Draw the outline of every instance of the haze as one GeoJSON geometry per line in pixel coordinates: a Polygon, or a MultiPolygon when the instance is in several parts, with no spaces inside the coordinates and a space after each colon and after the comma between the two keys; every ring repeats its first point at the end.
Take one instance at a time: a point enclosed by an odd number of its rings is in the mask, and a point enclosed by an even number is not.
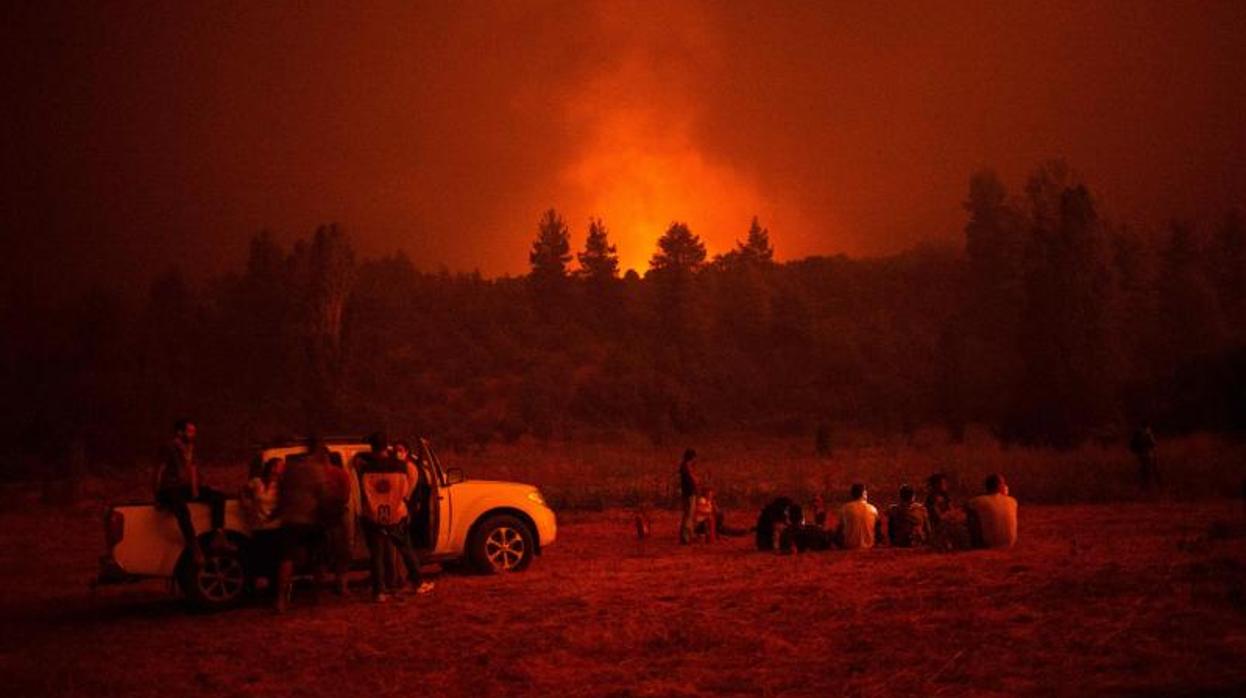
{"type": "Polygon", "coordinates": [[[1113,218],[1145,226],[1222,211],[1246,199],[1245,4],[1133,2],[1092,3],[615,3],[208,3],[68,5],[10,4],[5,10],[5,224],[15,241],[8,265],[36,279],[137,280],[175,264],[194,277],[240,264],[249,236],[265,228],[290,241],[324,222],[339,221],[366,256],[404,250],[420,268],[478,269],[489,275],[523,273],[539,213],[554,206],[573,224],[573,245],[582,245],[588,216],[602,216],[619,246],[624,268],[645,269],[657,237],[672,220],[684,220],[718,253],[742,238],[754,213],[771,229],[780,260],[819,254],[885,255],[927,240],[959,240],[967,178],[977,168],[993,166],[1014,183],[1042,159],[1064,157],[1091,182],[1113,218]]]}

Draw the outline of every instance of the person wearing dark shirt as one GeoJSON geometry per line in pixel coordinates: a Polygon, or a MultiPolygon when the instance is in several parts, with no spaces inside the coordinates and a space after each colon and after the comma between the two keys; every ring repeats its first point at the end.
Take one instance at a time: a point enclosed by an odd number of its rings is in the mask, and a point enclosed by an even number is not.
{"type": "Polygon", "coordinates": [[[406,466],[388,452],[388,443],[384,434],[376,433],[369,438],[371,452],[361,455],[358,473],[361,496],[361,522],[368,545],[371,562],[373,598],[380,604],[388,600],[385,582],[384,554],[386,541],[392,543],[397,553],[403,559],[409,581],[416,586],[416,593],[422,594],[432,590],[433,582],[422,582],[419,567],[419,561],[410,541],[406,501],[412,489],[406,466]]]}
{"type": "Polygon", "coordinates": [[[313,441],[307,454],[288,458],[279,491],[276,515],[281,522],[280,535],[280,558],[278,570],[276,608],[284,612],[290,599],[295,561],[304,561],[314,563],[315,589],[320,589],[320,567],[315,554],[322,546],[324,533],[322,511],[326,500],[328,455],[323,447],[313,441]]]}
{"type": "Polygon", "coordinates": [[[947,477],[941,473],[934,473],[928,479],[928,485],[925,503],[927,511],[929,525],[933,528],[938,528],[941,524],[943,519],[952,509],[947,477]]]}
{"type": "Polygon", "coordinates": [[[823,496],[820,494],[815,494],[811,501],[809,512],[813,520],[811,524],[819,528],[826,528],[826,524],[828,519],[828,512],[826,508],[823,496]]]}
{"type": "Polygon", "coordinates": [[[899,547],[912,547],[924,545],[930,536],[930,526],[926,507],[915,501],[915,491],[909,484],[903,484],[899,491],[899,503],[888,508],[888,534],[891,545],[899,547]]]}
{"type": "Polygon", "coordinates": [[[693,464],[697,456],[695,450],[688,448],[684,452],[679,469],[682,515],[679,539],[680,543],[685,545],[690,543],[694,535],[694,526],[696,507],[696,499],[698,484],[693,464]]]}
{"type": "Polygon", "coordinates": [[[225,503],[226,498],[223,493],[203,485],[200,481],[197,465],[194,459],[194,444],[197,433],[196,425],[190,419],[181,419],[174,424],[174,436],[162,451],[154,479],[155,498],[158,505],[171,512],[176,518],[180,532],[196,566],[203,566],[204,554],[198,540],[188,506],[190,502],[208,503],[210,509],[211,525],[216,534],[213,540],[213,547],[217,550],[226,550],[234,548],[224,535],[225,503]]]}
{"type": "Polygon", "coordinates": [[[787,528],[801,523],[803,515],[798,504],[789,497],[779,497],[766,504],[759,513],[755,528],[756,544],[757,550],[768,551],[775,550],[780,547],[781,539],[787,528]]]}
{"type": "Polygon", "coordinates": [[[320,507],[320,518],[324,533],[327,559],[335,577],[335,590],[340,595],[345,595],[348,590],[346,576],[351,560],[352,529],[351,524],[352,511],[350,506],[351,490],[351,478],[345,469],[340,452],[331,452],[324,464],[325,472],[325,496],[320,507]]]}

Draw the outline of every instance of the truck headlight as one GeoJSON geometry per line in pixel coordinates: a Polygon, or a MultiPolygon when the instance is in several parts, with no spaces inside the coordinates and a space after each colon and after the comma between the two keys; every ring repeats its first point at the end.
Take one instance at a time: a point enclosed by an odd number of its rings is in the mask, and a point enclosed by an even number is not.
{"type": "Polygon", "coordinates": [[[538,490],[534,490],[527,493],[527,498],[531,501],[537,504],[542,506],[546,506],[545,500],[541,494],[538,490]]]}

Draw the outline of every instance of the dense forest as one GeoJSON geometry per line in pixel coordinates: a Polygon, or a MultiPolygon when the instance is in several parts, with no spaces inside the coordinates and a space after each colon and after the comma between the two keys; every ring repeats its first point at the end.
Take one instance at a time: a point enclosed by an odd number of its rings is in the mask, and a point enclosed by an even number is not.
{"type": "Polygon", "coordinates": [[[986,429],[1005,442],[1065,447],[1090,439],[1115,438],[1144,420],[1165,432],[1246,428],[1246,227],[1236,211],[1206,231],[1177,222],[1149,231],[1132,230],[1108,220],[1086,184],[1059,161],[1041,165],[1016,193],[991,172],[976,173],[969,182],[963,248],[928,246],[886,258],[815,257],[775,263],[770,232],[756,219],[733,250],[712,257],[689,226],[675,222],[658,238],[648,272],[620,274],[606,221],[591,220],[583,250],[573,251],[567,223],[551,209],[536,224],[526,277],[421,272],[405,254],[359,260],[346,233],[330,224],[287,250],[263,232],[252,239],[245,269],[193,285],[174,269],[157,277],[143,303],[133,304],[100,287],[70,303],[8,300],[0,353],[5,400],[0,452],[6,477],[25,477],[83,462],[123,465],[150,454],[175,417],[192,415],[219,451],[291,433],[360,433],[380,426],[396,433],[425,433],[458,448],[519,439],[608,439],[637,433],[660,442],[681,434],[732,430],[807,436],[844,427],[898,435],[934,425],[957,439],[970,426],[986,429]]]}

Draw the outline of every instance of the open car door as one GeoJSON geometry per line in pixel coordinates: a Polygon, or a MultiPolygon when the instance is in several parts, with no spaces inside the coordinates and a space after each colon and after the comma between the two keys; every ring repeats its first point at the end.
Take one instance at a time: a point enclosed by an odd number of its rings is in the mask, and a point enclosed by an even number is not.
{"type": "Polygon", "coordinates": [[[451,517],[448,493],[443,472],[436,454],[425,439],[419,439],[418,444],[419,451],[418,466],[421,472],[422,484],[420,495],[421,511],[412,523],[412,538],[418,547],[432,554],[448,553],[449,541],[449,528],[451,517]]]}

